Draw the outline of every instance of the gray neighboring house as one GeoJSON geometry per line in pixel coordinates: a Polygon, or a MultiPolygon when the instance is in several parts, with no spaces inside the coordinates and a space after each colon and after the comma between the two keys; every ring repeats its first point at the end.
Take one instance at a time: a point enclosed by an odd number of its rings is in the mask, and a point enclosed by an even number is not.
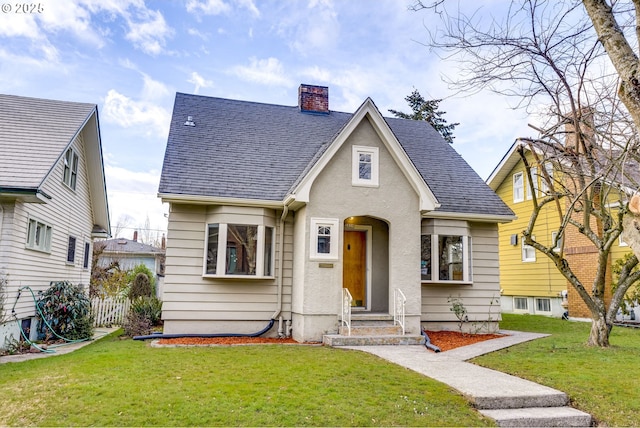
{"type": "Polygon", "coordinates": [[[129,270],[139,265],[143,264],[155,275],[156,285],[156,293],[157,297],[161,298],[163,285],[165,260],[164,235],[162,240],[162,244],[160,248],[146,244],[137,241],[137,232],[134,232],[133,240],[122,238],[118,238],[101,241],[100,244],[105,246],[98,259],[98,265],[102,267],[109,266],[112,262],[117,261],[121,269],[125,270],[129,270]]]}
{"type": "MultiPolygon", "coordinates": [[[[29,285],[35,293],[47,289],[51,281],[66,280],[89,287],[93,239],[109,237],[110,232],[108,208],[97,106],[93,104],[48,100],[0,94],[0,279],[6,280],[5,311],[10,315],[15,302],[16,316],[20,323],[34,333],[35,305],[30,293],[25,290],[16,303],[18,289],[29,285]]],[[[20,331],[12,316],[11,321],[0,326],[0,348],[7,336],[12,335],[17,339],[20,331]]]]}
{"type": "MultiPolygon", "coordinates": [[[[390,315],[398,289],[406,296],[406,332],[419,335],[421,327],[440,329],[458,328],[448,297],[462,297],[471,321],[488,321],[492,299],[499,298],[498,223],[513,220],[513,213],[440,135],[426,122],[383,117],[369,97],[353,114],[329,110],[328,87],[300,85],[297,106],[283,106],[177,93],[159,188],[159,197],[170,205],[162,315],[165,333],[247,333],[259,330],[271,319],[284,321],[297,341],[321,341],[324,334],[337,333],[346,289],[352,297],[352,313],[390,315]]],[[[492,324],[500,315],[493,313],[492,324]]]]}

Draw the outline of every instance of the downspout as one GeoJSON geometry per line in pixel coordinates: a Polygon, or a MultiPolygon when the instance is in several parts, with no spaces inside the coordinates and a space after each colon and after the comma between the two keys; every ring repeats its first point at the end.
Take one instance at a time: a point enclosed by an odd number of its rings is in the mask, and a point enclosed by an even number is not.
{"type": "MultiPolygon", "coordinates": [[[[283,295],[283,279],[284,257],[284,235],[285,221],[289,211],[289,206],[294,200],[293,196],[289,195],[285,199],[283,203],[283,209],[279,226],[279,273],[277,281],[277,304],[275,312],[270,318],[274,320],[280,316],[282,309],[283,295]]],[[[282,319],[280,319],[278,331],[278,337],[284,337],[285,335],[282,326],[282,319]]]]}
{"type": "Polygon", "coordinates": [[[424,344],[426,348],[431,350],[437,353],[441,352],[441,349],[435,345],[432,344],[429,337],[424,329],[423,330],[422,328],[421,333],[425,338],[425,344],[424,344]]]}

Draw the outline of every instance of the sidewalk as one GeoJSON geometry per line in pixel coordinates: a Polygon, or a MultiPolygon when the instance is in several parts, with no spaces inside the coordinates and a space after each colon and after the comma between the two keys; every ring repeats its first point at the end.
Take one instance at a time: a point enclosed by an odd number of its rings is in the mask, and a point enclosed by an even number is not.
{"type": "Polygon", "coordinates": [[[106,336],[119,329],[119,327],[115,327],[111,328],[96,328],[93,338],[87,341],[74,343],[50,348],[56,352],[48,353],[40,352],[23,354],[0,356],[0,364],[16,362],[21,362],[36,359],[66,354],[81,348],[91,343],[96,340],[106,336]]]}
{"type": "Polygon", "coordinates": [[[499,426],[546,426],[583,427],[591,425],[591,416],[585,413],[567,406],[569,400],[565,393],[533,382],[466,362],[472,358],[521,343],[547,336],[543,334],[508,331],[499,332],[508,335],[502,338],[490,340],[444,352],[436,353],[428,350],[423,346],[361,346],[344,348],[368,352],[451,386],[467,398],[481,413],[497,422],[499,426]]]}

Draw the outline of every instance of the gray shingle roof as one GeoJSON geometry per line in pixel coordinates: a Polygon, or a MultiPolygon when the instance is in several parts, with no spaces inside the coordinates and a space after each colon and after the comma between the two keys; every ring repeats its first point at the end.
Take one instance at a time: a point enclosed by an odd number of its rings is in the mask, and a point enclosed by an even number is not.
{"type": "MultiPolygon", "coordinates": [[[[282,106],[177,93],[176,97],[159,189],[160,194],[176,194],[281,201],[291,191],[292,187],[326,149],[353,114],[331,111],[329,115],[301,113],[297,106],[282,106]],[[195,126],[184,126],[188,116],[192,116],[195,126]]],[[[508,216],[514,214],[449,144],[428,123],[403,119],[387,118],[387,122],[421,175],[441,204],[440,211],[457,213],[508,216]]]]}
{"type": "Polygon", "coordinates": [[[49,100],[0,94],[0,187],[38,188],[57,159],[79,130],[96,107],[92,104],[49,100]]]}
{"type": "Polygon", "coordinates": [[[106,240],[100,242],[104,247],[104,253],[112,253],[116,252],[121,253],[150,254],[161,254],[165,252],[162,248],[155,247],[150,245],[123,238],[117,238],[106,240]]]}

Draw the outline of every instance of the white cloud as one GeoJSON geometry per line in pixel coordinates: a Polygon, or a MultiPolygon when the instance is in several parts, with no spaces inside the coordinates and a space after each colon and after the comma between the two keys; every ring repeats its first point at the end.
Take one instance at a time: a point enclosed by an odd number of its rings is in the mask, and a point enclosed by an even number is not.
{"type": "Polygon", "coordinates": [[[126,38],[133,42],[134,46],[140,49],[144,52],[151,55],[157,55],[163,52],[166,42],[166,38],[172,36],[174,32],[172,28],[168,26],[161,12],[148,10],[143,10],[141,14],[141,21],[135,22],[128,18],[129,31],[126,35],[126,38]]]}
{"type": "Polygon", "coordinates": [[[154,134],[165,138],[168,134],[168,129],[170,122],[170,113],[160,106],[149,101],[143,100],[137,101],[117,92],[116,90],[112,89],[108,91],[104,102],[103,115],[106,120],[126,128],[137,126],[144,130],[145,135],[154,134]]]}
{"type": "Polygon", "coordinates": [[[196,72],[192,72],[191,75],[190,79],[187,80],[188,83],[190,83],[194,84],[194,94],[198,94],[201,87],[202,88],[209,88],[213,87],[213,82],[209,80],[207,80],[196,72]]]}
{"type": "Polygon", "coordinates": [[[260,12],[256,6],[253,0],[236,0],[236,1],[240,6],[245,8],[255,17],[260,17],[260,12]]]}
{"type": "Polygon", "coordinates": [[[253,82],[276,86],[289,86],[293,84],[292,80],[285,75],[284,69],[280,61],[276,58],[271,57],[269,58],[260,60],[255,57],[251,57],[249,66],[237,66],[232,68],[231,72],[241,79],[253,82]]]}
{"type": "Polygon", "coordinates": [[[289,14],[282,18],[278,26],[278,32],[285,40],[289,40],[289,47],[304,56],[308,56],[309,52],[326,51],[336,47],[340,37],[340,23],[332,2],[328,1],[313,1],[308,4],[307,9],[299,8],[288,10],[289,14]]]}
{"type": "Polygon", "coordinates": [[[189,35],[200,38],[201,39],[204,41],[208,41],[210,39],[209,38],[208,34],[200,32],[200,31],[194,28],[189,28],[187,31],[189,35]]]}
{"type": "Polygon", "coordinates": [[[206,15],[217,15],[227,13],[231,10],[230,6],[222,0],[207,0],[203,1],[195,0],[188,0],[186,6],[187,11],[191,13],[198,13],[200,12],[206,15]]]}
{"type": "Polygon", "coordinates": [[[166,85],[161,82],[155,80],[146,74],[142,73],[143,77],[143,81],[142,98],[148,101],[155,100],[159,100],[165,97],[170,95],[170,92],[166,85]]]}
{"type": "MultiPolygon", "coordinates": [[[[24,14],[0,13],[0,36],[7,37],[13,37],[20,36],[35,39],[40,38],[38,25],[34,14],[24,14]]],[[[13,5],[7,2],[6,4],[13,5]]]]}

